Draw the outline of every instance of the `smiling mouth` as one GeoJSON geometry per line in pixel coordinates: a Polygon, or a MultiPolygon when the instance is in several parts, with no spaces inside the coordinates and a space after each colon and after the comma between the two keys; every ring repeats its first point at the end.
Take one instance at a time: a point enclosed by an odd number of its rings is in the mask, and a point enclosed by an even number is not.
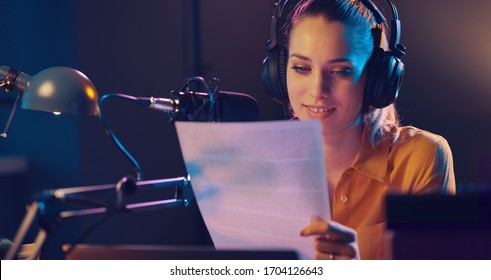
{"type": "Polygon", "coordinates": [[[331,112],[335,110],[335,108],[320,107],[312,106],[305,105],[306,108],[310,111],[316,113],[324,113],[331,112]]]}

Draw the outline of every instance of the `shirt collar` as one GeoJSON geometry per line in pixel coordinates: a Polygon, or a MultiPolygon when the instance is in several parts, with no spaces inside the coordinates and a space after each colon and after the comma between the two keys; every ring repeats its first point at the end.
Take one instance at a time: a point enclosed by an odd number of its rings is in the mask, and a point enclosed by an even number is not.
{"type": "Polygon", "coordinates": [[[375,147],[370,143],[369,138],[370,137],[368,129],[364,128],[362,140],[362,145],[351,167],[376,180],[383,182],[386,182],[388,173],[387,170],[389,157],[390,145],[389,141],[384,141],[375,147]]]}

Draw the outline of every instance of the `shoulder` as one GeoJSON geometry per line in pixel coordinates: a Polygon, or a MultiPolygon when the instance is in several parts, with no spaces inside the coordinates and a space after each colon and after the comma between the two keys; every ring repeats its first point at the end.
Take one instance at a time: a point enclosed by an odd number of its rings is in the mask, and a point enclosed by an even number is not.
{"type": "Polygon", "coordinates": [[[393,174],[402,177],[405,185],[411,186],[412,192],[435,192],[439,189],[444,192],[452,193],[454,188],[453,162],[451,149],[446,139],[439,135],[411,126],[400,127],[400,133],[398,139],[392,143],[389,155],[389,160],[393,169],[393,174]]]}
{"type": "Polygon", "coordinates": [[[439,135],[411,126],[404,126],[400,128],[399,136],[393,144],[393,149],[400,150],[406,150],[411,153],[431,153],[440,152],[451,153],[449,144],[445,138],[439,135]]]}

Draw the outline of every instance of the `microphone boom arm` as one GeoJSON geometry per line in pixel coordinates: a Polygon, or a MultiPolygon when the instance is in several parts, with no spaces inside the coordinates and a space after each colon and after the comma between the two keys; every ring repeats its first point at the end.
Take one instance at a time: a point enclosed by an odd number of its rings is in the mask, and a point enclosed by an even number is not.
{"type": "Polygon", "coordinates": [[[19,253],[22,245],[28,232],[32,227],[35,220],[39,218],[40,227],[34,241],[34,245],[26,259],[36,259],[40,252],[48,236],[49,232],[54,230],[59,225],[63,219],[80,216],[113,212],[124,212],[178,207],[182,206],[187,207],[193,198],[189,176],[168,179],[164,179],[130,182],[137,189],[128,191],[134,191],[166,188],[175,187],[174,197],[169,199],[151,201],[147,201],[136,203],[124,203],[118,199],[116,205],[102,201],[96,201],[84,196],[86,194],[116,191],[117,195],[128,192],[123,185],[122,189],[120,184],[126,176],[116,184],[99,185],[70,188],[64,188],[42,191],[34,196],[35,199],[28,205],[26,213],[11,245],[5,257],[6,260],[14,260],[19,253]],[[85,209],[69,210],[50,209],[55,207],[56,206],[82,205],[89,206],[85,209]]]}

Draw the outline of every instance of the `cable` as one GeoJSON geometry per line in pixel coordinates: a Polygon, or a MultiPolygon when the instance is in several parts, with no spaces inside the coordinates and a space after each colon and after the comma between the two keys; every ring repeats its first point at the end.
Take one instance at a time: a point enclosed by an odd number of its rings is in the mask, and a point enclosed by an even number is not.
{"type": "Polygon", "coordinates": [[[100,98],[99,103],[99,117],[103,124],[106,132],[111,138],[121,151],[130,161],[134,167],[135,171],[137,175],[137,181],[143,180],[143,174],[140,166],[137,161],[123,145],[116,136],[113,131],[104,117],[103,113],[103,109],[102,105],[105,100],[111,98],[115,98],[125,100],[137,101],[137,98],[135,97],[123,94],[106,94],[100,98]]]}

